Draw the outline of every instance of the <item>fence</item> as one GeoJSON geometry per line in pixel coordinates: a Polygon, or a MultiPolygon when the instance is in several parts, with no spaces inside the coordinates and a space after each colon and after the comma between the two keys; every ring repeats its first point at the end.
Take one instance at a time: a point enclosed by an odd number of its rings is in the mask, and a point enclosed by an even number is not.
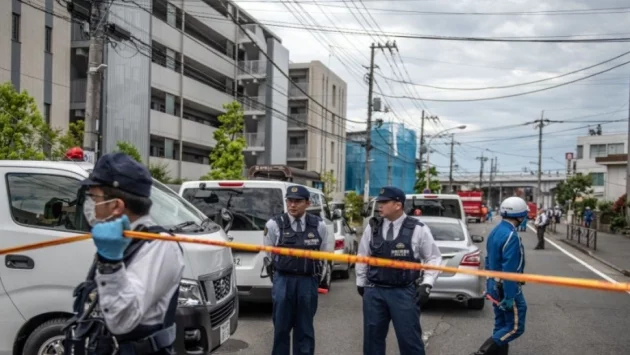
{"type": "Polygon", "coordinates": [[[595,229],[584,227],[580,225],[574,224],[567,224],[567,234],[566,239],[572,241],[578,240],[577,241],[578,244],[584,244],[588,247],[592,247],[594,251],[597,250],[597,230],[595,229]]]}

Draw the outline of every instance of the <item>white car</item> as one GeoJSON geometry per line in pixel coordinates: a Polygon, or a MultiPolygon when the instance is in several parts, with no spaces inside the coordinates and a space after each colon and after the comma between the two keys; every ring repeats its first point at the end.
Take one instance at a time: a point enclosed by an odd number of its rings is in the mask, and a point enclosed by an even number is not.
{"type": "MultiPolygon", "coordinates": [[[[285,196],[287,188],[297,184],[281,181],[259,180],[222,181],[205,180],[207,181],[189,181],[182,184],[179,191],[180,195],[199,209],[207,216],[212,219],[219,220],[222,209],[227,209],[233,216],[233,223],[227,237],[235,242],[262,245],[263,241],[265,224],[271,218],[287,211],[285,196]]],[[[234,249],[233,254],[239,298],[244,301],[267,303],[271,302],[271,290],[272,284],[267,275],[264,262],[267,252],[253,252],[234,249]]],[[[324,250],[333,253],[335,242],[333,237],[334,233],[332,218],[322,191],[317,189],[306,186],[310,193],[311,206],[306,212],[322,217],[327,227],[329,237],[324,250]]],[[[332,277],[332,262],[327,262],[324,266],[320,287],[329,289],[332,277]]]]}
{"type": "MultiPolygon", "coordinates": [[[[358,247],[359,240],[358,240],[356,228],[349,226],[344,218],[340,216],[340,213],[336,209],[333,223],[334,227],[335,247],[335,254],[344,254],[357,255],[358,247]]],[[[339,275],[343,279],[348,279],[350,276],[350,271],[354,264],[339,262],[333,262],[333,272],[339,275]]]]}
{"type": "MultiPolygon", "coordinates": [[[[470,236],[466,224],[459,219],[444,217],[421,216],[416,218],[429,227],[436,243],[442,255],[442,266],[464,269],[478,270],[483,268],[484,257],[481,249],[477,247],[474,243],[482,243],[484,239],[482,236],[470,236]]],[[[430,295],[430,299],[453,300],[460,303],[465,303],[469,308],[479,310],[484,308],[485,302],[483,295],[485,284],[485,278],[480,276],[458,273],[457,274],[441,272],[435,282],[430,295]]]]}

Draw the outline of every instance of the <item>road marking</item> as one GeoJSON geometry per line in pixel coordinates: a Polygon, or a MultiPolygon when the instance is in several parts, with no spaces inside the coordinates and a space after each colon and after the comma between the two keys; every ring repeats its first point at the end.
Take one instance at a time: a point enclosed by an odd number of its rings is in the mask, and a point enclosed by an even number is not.
{"type": "MultiPolygon", "coordinates": [[[[560,246],[556,243],[552,241],[548,238],[544,238],[546,242],[547,242],[569,257],[582,265],[592,272],[599,276],[605,280],[615,284],[620,283],[597,269],[574,255],[560,246]]],[[[537,232],[535,228],[530,225],[526,226],[531,229],[533,232],[537,232]]],[[[625,292],[628,293],[630,296],[630,292],[625,292]]]]}

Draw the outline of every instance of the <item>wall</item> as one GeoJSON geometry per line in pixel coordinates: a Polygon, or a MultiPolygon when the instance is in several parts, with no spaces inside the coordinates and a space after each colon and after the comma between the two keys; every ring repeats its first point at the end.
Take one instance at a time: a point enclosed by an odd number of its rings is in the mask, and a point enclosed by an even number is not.
{"type": "MultiPolygon", "coordinates": [[[[139,53],[134,45],[120,42],[115,49],[108,43],[106,50],[106,62],[108,67],[105,73],[105,92],[103,112],[103,153],[114,151],[117,141],[128,141],[133,143],[140,153],[144,162],[148,162],[150,146],[150,108],[151,60],[145,51],[139,53]]],[[[134,7],[115,3],[110,8],[109,21],[126,29],[134,36],[144,43],[151,43],[152,0],[137,0],[134,7]]]]}
{"type": "MultiPolygon", "coordinates": [[[[577,159],[577,151],[576,154],[576,172],[581,174],[596,173],[605,173],[604,180],[608,182],[610,178],[607,173],[608,170],[605,165],[598,164],[594,158],[590,158],[590,146],[594,144],[607,144],[624,143],[624,148],[623,153],[627,153],[627,135],[623,134],[606,134],[598,136],[582,136],[577,138],[577,146],[582,145],[583,155],[583,159],[577,159]]],[[[593,195],[598,198],[607,198],[606,186],[593,186],[593,195]]]]}
{"type": "MultiPolygon", "coordinates": [[[[288,80],[271,62],[267,62],[267,75],[266,79],[269,85],[278,90],[268,90],[266,94],[266,100],[265,104],[271,108],[266,108],[265,125],[265,153],[266,164],[276,164],[285,165],[287,152],[287,129],[288,101],[287,97],[288,93],[288,80]],[[282,96],[278,91],[283,92],[282,96]]],[[[288,73],[289,69],[289,52],[280,42],[273,38],[269,38],[266,45],[269,49],[267,53],[278,66],[282,72],[288,73]]]]}
{"type": "Polygon", "coordinates": [[[627,165],[609,165],[605,179],[605,200],[610,201],[615,201],[621,196],[626,193],[626,185],[627,165]]]}

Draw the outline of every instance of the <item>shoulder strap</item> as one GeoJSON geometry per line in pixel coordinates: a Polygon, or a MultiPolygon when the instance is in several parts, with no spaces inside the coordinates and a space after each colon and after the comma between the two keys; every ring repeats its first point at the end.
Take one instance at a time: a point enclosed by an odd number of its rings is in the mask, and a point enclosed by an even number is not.
{"type": "Polygon", "coordinates": [[[283,214],[278,215],[273,218],[277,225],[279,229],[287,229],[291,227],[289,217],[287,213],[283,213],[283,214]]]}

